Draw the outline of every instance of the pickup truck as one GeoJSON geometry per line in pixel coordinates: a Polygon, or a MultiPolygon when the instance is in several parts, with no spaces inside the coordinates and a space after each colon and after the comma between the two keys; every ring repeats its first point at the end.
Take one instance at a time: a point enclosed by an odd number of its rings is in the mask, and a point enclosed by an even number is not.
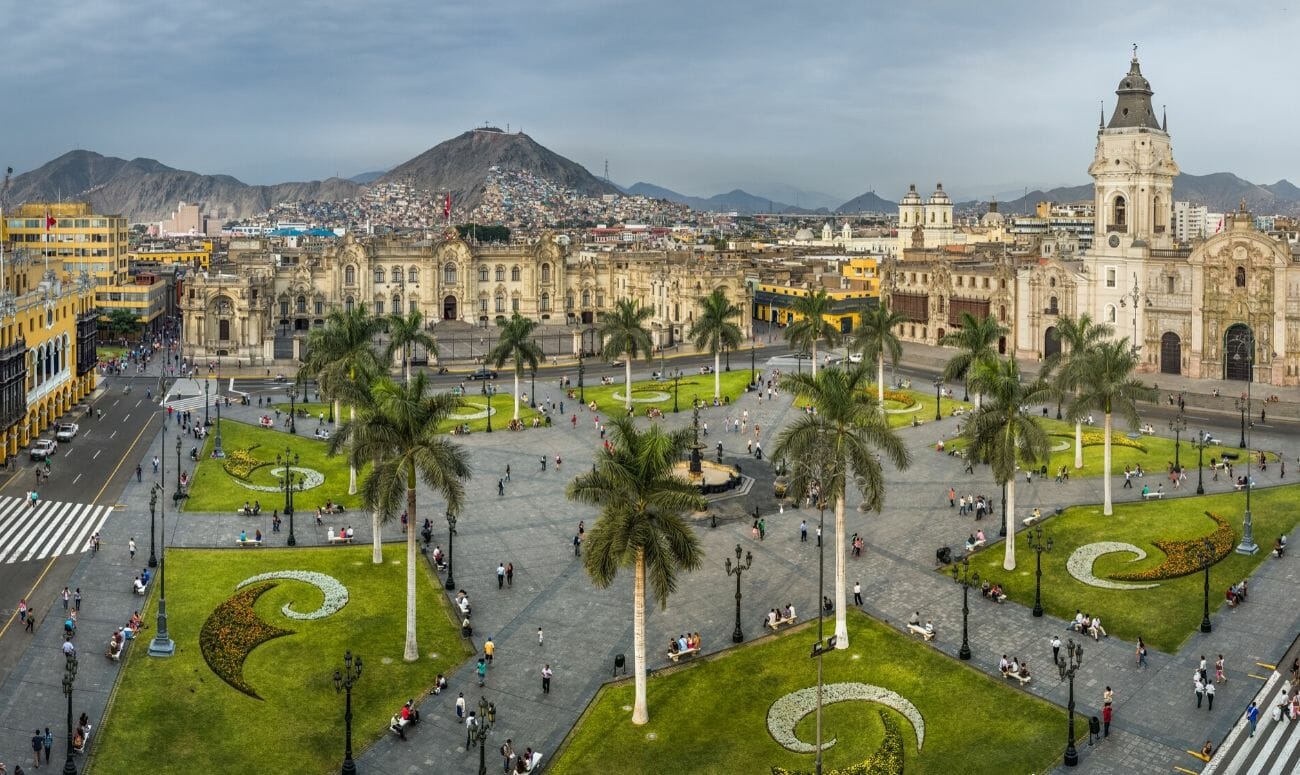
{"type": "Polygon", "coordinates": [[[79,426],[74,423],[61,423],[57,426],[56,435],[56,440],[63,442],[71,441],[77,434],[79,430],[79,426]]]}
{"type": "Polygon", "coordinates": [[[57,448],[57,442],[51,439],[38,439],[29,450],[29,456],[32,461],[43,460],[53,455],[57,448]]]}

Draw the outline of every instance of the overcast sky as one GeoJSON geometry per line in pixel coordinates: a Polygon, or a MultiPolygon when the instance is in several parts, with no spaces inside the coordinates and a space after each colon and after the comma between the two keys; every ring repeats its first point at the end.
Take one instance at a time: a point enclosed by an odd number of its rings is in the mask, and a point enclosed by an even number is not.
{"type": "Polygon", "coordinates": [[[1300,180],[1295,132],[1300,112],[1292,85],[1299,11],[1276,3],[1118,2],[1061,3],[708,0],[639,2],[459,0],[204,0],[47,0],[7,19],[1,80],[5,102],[0,162],[25,172],[75,147],[126,158],[148,156],[175,167],[266,183],[384,170],[484,121],[524,132],[599,175],[607,158],[611,179],[626,185],[641,179],[694,195],[786,184],[847,199],[869,189],[894,200],[914,181],[927,193],[939,179],[959,197],[981,198],[1022,188],[1087,182],[1101,100],[1110,112],[1134,42],[1159,107],[1167,104],[1176,158],[1187,173],[1234,172],[1253,181],[1300,180]]]}

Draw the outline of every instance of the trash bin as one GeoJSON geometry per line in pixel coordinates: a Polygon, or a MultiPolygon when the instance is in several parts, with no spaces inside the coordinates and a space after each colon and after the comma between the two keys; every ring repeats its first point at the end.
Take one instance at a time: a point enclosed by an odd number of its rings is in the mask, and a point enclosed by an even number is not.
{"type": "Polygon", "coordinates": [[[614,661],[614,666],[613,675],[617,675],[621,670],[626,676],[625,655],[621,653],[615,656],[614,661]]]}

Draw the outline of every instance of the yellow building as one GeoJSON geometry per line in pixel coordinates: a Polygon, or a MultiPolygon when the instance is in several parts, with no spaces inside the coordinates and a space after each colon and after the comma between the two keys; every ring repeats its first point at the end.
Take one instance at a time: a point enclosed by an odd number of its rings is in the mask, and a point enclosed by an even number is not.
{"type": "Polygon", "coordinates": [[[865,290],[871,296],[879,297],[879,280],[878,261],[877,257],[863,256],[861,257],[851,257],[846,261],[841,263],[841,276],[850,281],[855,289],[865,290]]]}
{"type": "Polygon", "coordinates": [[[22,205],[16,215],[6,216],[9,243],[17,248],[28,248],[38,257],[49,259],[52,266],[56,258],[62,263],[62,271],[66,277],[77,277],[83,270],[89,274],[97,285],[121,284],[126,278],[129,245],[127,220],[123,216],[94,214],[88,203],[34,203],[22,205]]]}
{"type": "Polygon", "coordinates": [[[132,311],[145,331],[153,331],[162,323],[158,319],[166,314],[171,294],[171,284],[158,272],[141,271],[136,273],[124,283],[106,286],[97,286],[95,290],[95,303],[101,316],[106,317],[111,310],[120,308],[132,311]]]}
{"type": "Polygon", "coordinates": [[[209,270],[214,245],[211,241],[206,241],[197,246],[175,247],[141,247],[128,253],[128,260],[131,265],[152,263],[170,265],[177,265],[194,269],[209,270]]]}
{"type": "MultiPolygon", "coordinates": [[[[767,321],[783,327],[799,320],[803,317],[793,309],[799,298],[812,296],[816,289],[796,285],[772,283],[759,283],[754,301],[756,319],[767,321]]],[[[878,290],[838,290],[826,289],[828,297],[832,300],[831,311],[822,317],[833,324],[844,334],[853,331],[860,322],[862,308],[876,305],[879,297],[878,290]]]]}
{"type": "Polygon", "coordinates": [[[17,217],[0,219],[0,241],[3,245],[3,269],[0,273],[0,461],[23,454],[27,446],[95,388],[97,313],[94,302],[94,281],[88,272],[69,275],[62,258],[42,256],[40,244],[33,246],[26,237],[36,231],[26,210],[17,217]]]}

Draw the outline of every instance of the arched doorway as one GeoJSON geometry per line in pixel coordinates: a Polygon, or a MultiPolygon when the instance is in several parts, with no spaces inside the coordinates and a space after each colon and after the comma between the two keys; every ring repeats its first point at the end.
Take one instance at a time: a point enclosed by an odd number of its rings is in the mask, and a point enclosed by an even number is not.
{"type": "Polygon", "coordinates": [[[1060,354],[1061,350],[1061,344],[1056,328],[1053,326],[1047,328],[1044,335],[1043,357],[1045,358],[1060,354]]]}
{"type": "Polygon", "coordinates": [[[453,320],[457,319],[457,298],[453,295],[447,295],[443,301],[443,320],[453,320]]]}
{"type": "Polygon", "coordinates": [[[1007,350],[1007,344],[1006,337],[1004,336],[999,338],[998,345],[998,351],[1000,355],[1005,355],[1007,350]]]}
{"type": "Polygon", "coordinates": [[[1245,324],[1237,323],[1227,328],[1224,333],[1223,351],[1224,355],[1224,378],[1228,380],[1251,380],[1251,367],[1253,360],[1254,339],[1250,327],[1245,324]]]}
{"type": "Polygon", "coordinates": [[[1161,336],[1160,357],[1160,373],[1165,374],[1177,375],[1181,373],[1181,337],[1175,332],[1166,332],[1161,336]]]}

